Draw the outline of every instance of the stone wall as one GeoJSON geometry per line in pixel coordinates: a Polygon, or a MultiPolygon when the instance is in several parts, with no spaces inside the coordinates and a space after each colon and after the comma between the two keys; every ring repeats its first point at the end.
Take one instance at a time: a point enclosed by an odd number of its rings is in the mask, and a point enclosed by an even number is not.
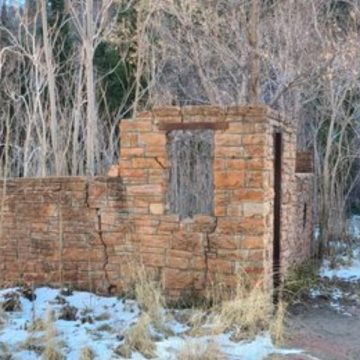
{"type": "Polygon", "coordinates": [[[272,269],[274,177],[274,132],[281,131],[283,135],[283,173],[281,243],[281,267],[285,271],[298,250],[299,241],[308,248],[307,238],[298,239],[299,209],[304,205],[297,205],[297,192],[308,191],[307,185],[295,181],[295,130],[287,120],[265,107],[233,107],[229,108],[192,106],[183,108],[173,107],[156,109],[139,115],[136,119],[124,120],[120,123],[121,145],[119,164],[111,169],[112,178],[57,178],[9,180],[1,185],[5,190],[0,198],[2,206],[2,226],[0,236],[0,281],[13,283],[21,281],[56,285],[70,283],[76,286],[102,292],[123,290],[134,263],[141,263],[161,281],[167,295],[174,298],[200,292],[212,281],[219,281],[233,287],[240,271],[245,271],[254,279],[265,276],[266,285],[272,287],[272,269]],[[193,217],[180,220],[179,216],[170,212],[168,200],[170,161],[167,151],[168,133],[175,129],[210,129],[214,131],[214,159],[213,163],[214,195],[213,213],[209,215],[198,214],[193,217]]]}
{"type": "Polygon", "coordinates": [[[0,232],[0,282],[5,283],[51,284],[55,285],[73,284],[80,288],[86,288],[106,293],[110,284],[118,275],[118,260],[113,257],[116,246],[124,241],[128,225],[126,221],[128,216],[124,191],[120,178],[69,178],[22,179],[10,180],[0,182],[1,225],[0,232]]]}
{"type": "Polygon", "coordinates": [[[291,255],[291,264],[299,264],[308,259],[315,254],[317,250],[314,241],[313,236],[314,222],[313,224],[314,200],[314,178],[313,174],[299,173],[296,176],[296,192],[297,196],[296,209],[296,245],[293,247],[291,255]]]}
{"type": "Polygon", "coordinates": [[[163,283],[168,292],[175,296],[192,289],[199,290],[216,277],[230,286],[235,283],[237,274],[243,270],[255,278],[264,275],[267,284],[272,287],[272,269],[274,174],[274,131],[283,132],[283,172],[281,262],[284,269],[288,267],[292,248],[295,242],[296,202],[295,159],[295,130],[286,119],[265,107],[233,107],[229,108],[192,106],[183,108],[162,108],[140,114],[135,120],[124,120],[121,124],[121,149],[119,172],[127,190],[129,207],[133,212],[135,239],[132,243],[138,243],[137,251],[146,265],[159,269],[163,283]],[[175,129],[202,129],[214,129],[215,135],[214,172],[214,211],[212,216],[198,216],[180,221],[177,215],[169,212],[167,201],[168,182],[170,165],[166,148],[168,132],[175,129]]]}

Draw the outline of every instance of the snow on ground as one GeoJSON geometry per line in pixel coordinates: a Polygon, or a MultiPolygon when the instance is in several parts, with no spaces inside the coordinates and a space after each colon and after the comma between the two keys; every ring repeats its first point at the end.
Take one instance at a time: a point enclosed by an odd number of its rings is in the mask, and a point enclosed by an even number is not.
{"type": "Polygon", "coordinates": [[[349,255],[344,255],[339,258],[339,262],[344,265],[339,266],[335,268],[331,268],[329,260],[325,260],[320,270],[320,277],[326,277],[330,279],[334,279],[336,278],[345,281],[351,281],[360,279],[360,249],[358,248],[353,251],[352,257],[349,255]]]}
{"type": "MultiPolygon", "coordinates": [[[[134,300],[127,300],[114,297],[101,297],[91,293],[74,291],[66,296],[60,295],[60,290],[43,287],[35,290],[36,299],[32,301],[21,295],[19,299],[21,303],[21,308],[7,313],[7,322],[4,327],[0,328],[0,344],[5,344],[15,360],[40,360],[41,355],[22,346],[31,333],[29,326],[36,319],[45,319],[50,310],[55,312],[54,325],[57,331],[57,340],[63,344],[62,351],[66,359],[73,360],[79,359],[82,348],[89,347],[94,351],[97,359],[105,360],[122,358],[113,352],[115,348],[121,344],[123,332],[137,321],[141,312],[134,300]],[[59,315],[66,304],[77,308],[76,319],[70,320],[60,320],[59,315]]],[[[300,350],[288,350],[275,348],[268,334],[264,334],[249,342],[234,342],[230,340],[230,334],[209,337],[191,338],[184,334],[188,327],[172,319],[168,324],[174,335],[166,338],[160,338],[157,344],[157,359],[173,360],[181,348],[193,342],[195,347],[200,343],[216,342],[229,360],[239,359],[246,360],[261,360],[273,353],[286,354],[300,353],[300,350]]],[[[0,303],[4,302],[8,293],[21,293],[21,288],[0,290],[0,303]]],[[[32,332],[33,337],[41,337],[44,333],[43,329],[32,332]]],[[[138,353],[133,353],[132,360],[141,360],[145,358],[138,353]]]]}

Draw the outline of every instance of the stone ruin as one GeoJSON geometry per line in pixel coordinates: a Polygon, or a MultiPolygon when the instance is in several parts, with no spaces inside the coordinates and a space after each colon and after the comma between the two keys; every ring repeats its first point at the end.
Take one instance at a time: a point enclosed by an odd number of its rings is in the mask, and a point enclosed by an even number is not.
{"type": "Polygon", "coordinates": [[[25,283],[34,284],[67,285],[104,293],[119,292],[125,287],[135,263],[141,263],[159,279],[167,296],[173,298],[201,292],[212,282],[220,280],[231,288],[235,286],[239,271],[245,271],[254,279],[263,278],[269,289],[278,285],[288,269],[310,257],[312,249],[313,175],[309,169],[309,157],[299,156],[296,164],[296,129],[286,118],[264,106],[241,107],[190,106],[186,107],[164,107],[140,114],[134,119],[123,119],[120,124],[120,159],[106,177],[76,177],[7,179],[1,182],[0,281],[4,284],[25,283]]]}

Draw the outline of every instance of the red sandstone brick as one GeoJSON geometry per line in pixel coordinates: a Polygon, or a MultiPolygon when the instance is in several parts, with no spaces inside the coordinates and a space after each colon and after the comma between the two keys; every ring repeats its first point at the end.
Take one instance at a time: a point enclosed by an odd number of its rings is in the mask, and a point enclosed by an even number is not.
{"type": "Polygon", "coordinates": [[[179,223],[177,222],[172,222],[162,221],[162,219],[158,228],[159,232],[171,232],[179,230],[179,223]]]}
{"type": "Polygon", "coordinates": [[[233,193],[232,199],[236,201],[253,201],[258,202],[263,201],[265,197],[264,190],[241,189],[240,189],[236,190],[234,190],[233,193]]]}
{"type": "Polygon", "coordinates": [[[245,181],[245,185],[246,187],[255,188],[262,188],[264,183],[264,178],[265,178],[264,174],[260,171],[248,171],[246,172],[245,181]]]}
{"type": "Polygon", "coordinates": [[[254,135],[243,135],[242,138],[242,143],[245,145],[265,145],[266,143],[267,138],[266,135],[262,134],[258,134],[254,135]]]}
{"type": "Polygon", "coordinates": [[[123,233],[105,233],[101,235],[105,243],[109,246],[114,245],[118,245],[124,243],[125,239],[125,234],[123,233]]]}
{"type": "Polygon", "coordinates": [[[184,270],[189,268],[189,260],[185,258],[180,258],[171,256],[167,256],[166,259],[166,266],[168,266],[170,268],[179,269],[184,270]]]}
{"type": "Polygon", "coordinates": [[[217,234],[213,234],[209,236],[210,240],[211,247],[217,249],[237,249],[239,246],[239,240],[234,236],[221,235],[217,234]]]}
{"type": "Polygon", "coordinates": [[[165,256],[161,254],[147,253],[142,253],[141,256],[142,261],[145,266],[148,266],[161,267],[165,265],[165,256]]]}
{"type": "Polygon", "coordinates": [[[224,216],[226,215],[226,207],[224,206],[215,205],[214,211],[214,215],[217,217],[224,216]]]}
{"type": "Polygon", "coordinates": [[[170,240],[169,236],[165,235],[155,235],[139,234],[141,243],[142,246],[156,247],[163,248],[170,248],[170,240]]]}
{"type": "Polygon", "coordinates": [[[246,156],[248,154],[245,149],[241,146],[231,147],[220,146],[216,146],[214,150],[215,156],[215,158],[240,158],[246,156]]]}
{"type": "Polygon", "coordinates": [[[214,179],[215,187],[219,189],[235,188],[240,187],[244,185],[245,174],[242,172],[233,172],[215,171],[214,174],[214,179]]]}
{"type": "Polygon", "coordinates": [[[203,284],[203,274],[192,271],[188,271],[175,269],[164,268],[162,274],[162,281],[164,288],[169,289],[186,289],[195,288],[193,289],[201,288],[203,284]]]}
{"type": "MultiPolygon", "coordinates": [[[[249,170],[258,170],[269,169],[273,169],[265,164],[267,163],[265,159],[261,158],[251,158],[247,160],[246,168],[249,170]]],[[[271,165],[273,164],[271,161],[271,165]]]]}
{"type": "Polygon", "coordinates": [[[231,261],[220,259],[210,259],[212,258],[208,259],[208,267],[209,271],[221,273],[226,273],[230,274],[234,272],[234,269],[233,262],[231,261]]]}
{"type": "Polygon", "coordinates": [[[157,117],[168,117],[177,116],[181,115],[181,109],[180,107],[170,106],[166,107],[165,106],[161,107],[157,107],[152,110],[154,111],[152,111],[156,118],[157,117]]]}
{"type": "Polygon", "coordinates": [[[265,116],[267,112],[267,106],[257,105],[255,106],[231,106],[227,108],[227,114],[229,115],[233,115],[250,116],[248,117],[257,116],[265,116]]]}
{"type": "Polygon", "coordinates": [[[164,188],[160,185],[156,184],[149,184],[145,185],[131,185],[127,187],[127,194],[131,196],[132,195],[162,195],[163,189],[164,188]]]}
{"type": "Polygon", "coordinates": [[[159,146],[155,145],[157,146],[146,146],[146,156],[151,157],[157,157],[164,158],[167,156],[166,147],[164,146],[159,146]]]}
{"type": "Polygon", "coordinates": [[[107,176],[112,177],[118,177],[119,175],[119,166],[117,165],[114,165],[110,166],[110,167],[107,172],[107,176]]]}
{"type": "Polygon", "coordinates": [[[137,132],[141,133],[146,132],[150,132],[152,129],[152,125],[151,120],[140,121],[132,120],[123,120],[121,123],[120,127],[120,131],[123,132],[137,132]]]}
{"type": "Polygon", "coordinates": [[[266,155],[266,147],[262,145],[245,144],[243,145],[244,153],[246,156],[253,157],[265,157],[266,155]]]}
{"type": "Polygon", "coordinates": [[[153,147],[156,146],[161,146],[165,147],[166,143],[166,137],[165,133],[142,133],[144,134],[139,134],[139,136],[138,140],[140,144],[144,144],[144,145],[153,147]]]}
{"type": "Polygon", "coordinates": [[[136,147],[126,148],[122,147],[120,151],[120,156],[123,157],[139,157],[144,156],[145,152],[145,148],[143,147],[136,147]]]}
{"type": "Polygon", "coordinates": [[[250,261],[259,261],[259,262],[263,260],[264,258],[264,251],[262,250],[251,250],[249,251],[247,259],[250,261]]]}
{"type": "Polygon", "coordinates": [[[121,145],[120,143],[121,149],[125,147],[138,147],[138,134],[134,133],[125,133],[121,135],[121,145]]]}
{"type": "Polygon", "coordinates": [[[194,116],[198,115],[207,116],[214,116],[221,117],[225,115],[227,110],[226,108],[218,106],[209,106],[194,105],[190,106],[186,106],[181,109],[184,116],[188,115],[189,116],[194,116]]]}
{"type": "Polygon", "coordinates": [[[202,235],[198,233],[189,233],[184,231],[181,231],[174,233],[171,243],[171,248],[173,249],[193,252],[194,253],[201,253],[203,252],[203,248],[202,235]]]}
{"type": "Polygon", "coordinates": [[[223,133],[218,133],[218,131],[215,135],[215,146],[222,146],[229,147],[236,146],[240,146],[241,144],[242,139],[242,135],[236,134],[232,134],[227,132],[223,133]]]}
{"type": "Polygon", "coordinates": [[[136,169],[162,169],[162,165],[163,163],[166,164],[166,160],[164,159],[157,159],[157,160],[154,158],[134,158],[132,161],[132,167],[136,169]]]}
{"type": "Polygon", "coordinates": [[[124,177],[135,178],[145,180],[147,177],[147,171],[144,169],[125,169],[121,171],[121,177],[126,178],[124,177]]]}
{"type": "Polygon", "coordinates": [[[264,247],[264,238],[261,236],[245,236],[241,241],[241,247],[245,249],[259,249],[264,247]]]}
{"type": "Polygon", "coordinates": [[[168,249],[167,251],[167,255],[170,257],[184,258],[189,259],[192,257],[192,253],[191,252],[178,250],[168,249]]]}
{"type": "Polygon", "coordinates": [[[248,160],[242,159],[228,159],[226,163],[226,168],[232,170],[245,170],[246,166],[247,166],[248,160]]]}
{"type": "Polygon", "coordinates": [[[119,163],[119,167],[120,177],[124,169],[132,169],[132,164],[131,159],[122,159],[124,158],[120,159],[119,163]]]}
{"type": "Polygon", "coordinates": [[[206,264],[205,257],[201,256],[195,256],[191,261],[191,267],[195,270],[205,270],[206,268],[206,264]]]}

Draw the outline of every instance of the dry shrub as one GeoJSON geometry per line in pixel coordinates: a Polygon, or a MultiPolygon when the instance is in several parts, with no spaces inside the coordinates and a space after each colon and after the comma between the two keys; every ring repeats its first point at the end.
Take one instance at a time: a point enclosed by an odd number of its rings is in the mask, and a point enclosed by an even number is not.
{"type": "Polygon", "coordinates": [[[177,355],[176,359],[179,360],[225,360],[226,358],[222,352],[217,344],[212,342],[208,343],[200,342],[190,342],[185,345],[180,351],[177,355]]]}
{"type": "Polygon", "coordinates": [[[11,360],[12,358],[12,356],[7,344],[3,342],[0,342],[0,359],[7,360],[11,360]]]}
{"type": "Polygon", "coordinates": [[[232,292],[221,282],[213,283],[207,290],[207,304],[211,304],[210,308],[208,307],[194,311],[194,315],[190,321],[191,327],[189,334],[192,336],[200,336],[218,334],[225,332],[230,331],[234,340],[241,340],[247,338],[253,338],[259,333],[272,329],[275,341],[280,341],[282,336],[285,313],[285,306],[281,305],[275,316],[272,315],[273,307],[271,294],[266,289],[261,281],[253,285],[245,273],[238,274],[236,289],[232,292]]]}
{"type": "Polygon", "coordinates": [[[159,331],[167,335],[171,335],[171,330],[166,325],[167,318],[164,307],[165,307],[165,300],[162,293],[160,281],[156,280],[154,274],[146,270],[144,266],[139,264],[133,264],[132,271],[130,276],[133,287],[134,295],[142,311],[146,312],[151,320],[151,324],[159,331]]]}
{"type": "Polygon", "coordinates": [[[91,360],[95,359],[95,355],[93,350],[89,347],[85,347],[81,349],[80,356],[80,360],[91,360]]]}
{"type": "Polygon", "coordinates": [[[151,337],[150,331],[151,319],[147,313],[143,313],[140,317],[137,323],[129,329],[127,331],[124,336],[124,343],[121,347],[122,356],[127,357],[131,356],[131,352],[134,351],[140,352],[143,356],[147,358],[151,358],[155,356],[155,345],[151,337]]]}
{"type": "Polygon", "coordinates": [[[27,330],[31,332],[42,331],[44,331],[46,327],[45,323],[44,323],[43,319],[39,318],[37,318],[34,320],[28,325],[27,330]]]}
{"type": "Polygon", "coordinates": [[[59,349],[60,345],[56,338],[57,333],[54,322],[54,313],[48,309],[46,316],[45,327],[45,348],[42,354],[42,360],[61,360],[65,359],[65,358],[59,349]]]}
{"type": "Polygon", "coordinates": [[[49,346],[47,346],[42,354],[42,359],[45,360],[65,360],[65,358],[57,348],[51,345],[49,346]]]}
{"type": "Polygon", "coordinates": [[[7,323],[8,317],[6,313],[0,305],[0,329],[2,329],[7,323]]]}
{"type": "MultiPolygon", "coordinates": [[[[224,291],[224,298],[222,302],[219,294],[215,293],[216,302],[213,308],[211,317],[212,326],[209,328],[216,333],[221,333],[225,331],[232,331],[234,338],[239,340],[245,338],[253,337],[260,332],[269,328],[271,317],[272,305],[271,298],[260,281],[253,286],[246,275],[242,273],[238,275],[237,287],[231,295],[228,291],[224,291]]],[[[218,288],[221,288],[221,284],[218,288]]]]}
{"type": "Polygon", "coordinates": [[[270,327],[270,332],[273,342],[278,346],[283,345],[284,341],[284,326],[287,307],[286,303],[282,301],[280,301],[277,306],[277,308],[274,316],[271,322],[270,327]]]}
{"type": "Polygon", "coordinates": [[[208,335],[209,332],[207,326],[206,328],[206,324],[208,320],[208,312],[204,309],[194,309],[191,317],[189,322],[191,327],[189,332],[188,332],[190,336],[195,337],[203,336],[208,335]]]}

